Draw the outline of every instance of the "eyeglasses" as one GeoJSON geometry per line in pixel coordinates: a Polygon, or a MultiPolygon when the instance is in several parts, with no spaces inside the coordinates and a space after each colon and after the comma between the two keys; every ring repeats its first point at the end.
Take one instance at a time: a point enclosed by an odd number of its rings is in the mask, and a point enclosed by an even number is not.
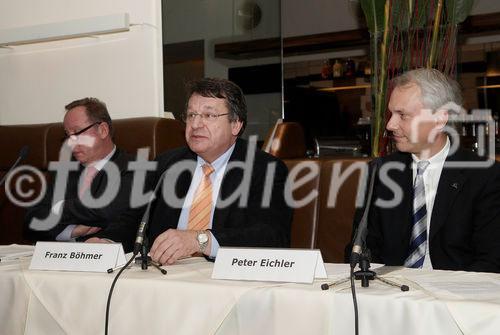
{"type": "Polygon", "coordinates": [[[72,134],[66,134],[65,139],[71,138],[75,138],[82,134],[94,126],[99,124],[102,122],[94,122],[88,126],[72,134]]]}
{"type": "Polygon", "coordinates": [[[229,113],[215,114],[217,113],[205,113],[201,114],[197,113],[188,113],[183,115],[183,119],[186,123],[190,122],[194,122],[197,117],[200,117],[201,121],[205,122],[210,123],[214,122],[221,116],[229,115],[229,113]]]}

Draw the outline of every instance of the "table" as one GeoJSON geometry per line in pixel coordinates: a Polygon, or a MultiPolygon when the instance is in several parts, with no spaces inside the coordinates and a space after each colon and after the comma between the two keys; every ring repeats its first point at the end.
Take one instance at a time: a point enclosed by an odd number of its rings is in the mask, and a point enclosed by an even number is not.
{"type": "MultiPolygon", "coordinates": [[[[353,306],[348,283],[327,291],[322,291],[319,286],[327,280],[319,280],[310,285],[304,284],[211,280],[212,263],[200,258],[191,258],[167,267],[168,273],[165,277],[153,268],[143,272],[138,266],[125,271],[116,286],[111,305],[110,322],[110,334],[259,334],[354,334],[353,306]]],[[[497,334],[500,328],[500,274],[418,270],[401,268],[383,276],[411,287],[407,293],[378,282],[371,282],[369,288],[363,288],[357,283],[360,334],[497,334]]],[[[114,275],[97,273],[38,271],[28,270],[30,257],[0,262],[0,334],[103,334],[106,299],[114,275]]],[[[329,280],[340,279],[348,273],[348,264],[326,264],[329,280]]],[[[0,246],[0,254],[8,247],[0,246]]]]}

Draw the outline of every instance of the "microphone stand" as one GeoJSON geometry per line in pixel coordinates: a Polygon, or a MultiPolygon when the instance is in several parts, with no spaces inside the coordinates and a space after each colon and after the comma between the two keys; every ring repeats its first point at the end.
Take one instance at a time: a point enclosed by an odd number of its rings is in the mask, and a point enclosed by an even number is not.
{"type": "Polygon", "coordinates": [[[153,261],[148,255],[148,238],[146,233],[150,216],[151,206],[155,199],[156,195],[163,180],[168,170],[165,170],[158,179],[157,183],[149,200],[141,221],[139,225],[135,240],[134,247],[133,257],[135,257],[140,253],[141,255],[135,259],[135,263],[139,264],[140,262],[142,270],[147,270],[149,265],[151,265],[158,269],[164,276],[168,272],[160,267],[160,265],[153,261]]]}
{"type": "Polygon", "coordinates": [[[351,273],[355,280],[361,280],[361,287],[369,287],[370,280],[377,279],[388,285],[398,287],[403,291],[408,291],[409,287],[406,285],[400,285],[379,277],[375,272],[370,270],[370,263],[371,257],[370,252],[366,245],[366,237],[368,233],[368,216],[370,211],[374,189],[374,187],[376,176],[380,163],[380,159],[375,159],[373,162],[373,166],[369,184],[368,194],[366,204],[361,219],[357,228],[353,242],[353,246],[350,258],[351,273]],[[356,265],[359,265],[360,270],[354,272],[356,265]]]}
{"type": "MultiPolygon", "coordinates": [[[[11,173],[27,156],[29,152],[29,146],[25,145],[20,150],[18,156],[16,160],[9,169],[0,180],[0,188],[3,185],[11,173]]],[[[3,204],[3,199],[0,199],[0,208],[3,204]]]]}
{"type": "Polygon", "coordinates": [[[21,148],[17,158],[15,162],[13,164],[5,174],[0,180],[0,187],[2,186],[8,177],[11,172],[25,159],[29,152],[29,147],[26,145],[21,148]]]}
{"type": "MultiPolygon", "coordinates": [[[[364,210],[361,218],[354,234],[352,251],[350,257],[350,261],[351,275],[357,280],[361,280],[361,287],[369,287],[370,280],[377,279],[386,284],[398,287],[403,291],[408,291],[409,287],[406,285],[400,285],[378,276],[374,271],[370,270],[370,264],[371,256],[369,250],[366,246],[366,238],[368,231],[368,217],[371,205],[373,194],[376,176],[380,163],[380,159],[375,159],[373,162],[373,166],[370,177],[368,193],[364,210]],[[359,265],[360,270],[354,271],[357,265],[359,265]]],[[[332,286],[348,281],[348,279],[328,284],[326,283],[321,286],[322,290],[327,290],[332,286]]]]}
{"type": "MultiPolygon", "coordinates": [[[[398,288],[404,292],[409,291],[409,287],[406,285],[401,285],[397,283],[382,277],[375,272],[376,271],[369,270],[370,266],[370,261],[367,256],[363,256],[359,262],[359,266],[360,270],[353,272],[354,280],[361,280],[361,287],[369,287],[369,280],[378,280],[383,283],[389,286],[393,286],[398,288]]],[[[322,290],[328,290],[333,287],[338,286],[349,281],[351,276],[349,276],[333,282],[329,283],[324,283],[320,286],[322,290]]]]}
{"type": "MultiPolygon", "coordinates": [[[[166,270],[161,268],[157,263],[153,262],[149,256],[147,251],[148,247],[148,241],[147,237],[143,237],[141,240],[140,250],[139,251],[135,248],[132,256],[128,262],[121,268],[113,280],[108,296],[107,300],[105,316],[105,335],[109,334],[108,333],[109,325],[109,318],[111,299],[117,280],[125,269],[128,268],[132,261],[135,261],[136,265],[140,263],[143,270],[147,270],[148,266],[152,265],[160,271],[164,275],[168,274],[166,270]],[[140,256],[136,256],[140,253],[140,256]]],[[[112,268],[107,270],[108,273],[113,273],[114,271],[112,268]]]]}
{"type": "Polygon", "coordinates": [[[367,251],[361,255],[359,262],[359,266],[360,270],[354,272],[353,275],[356,280],[361,280],[361,287],[369,287],[369,280],[378,280],[386,285],[391,286],[397,287],[404,292],[409,291],[409,287],[406,285],[401,285],[397,283],[381,277],[375,272],[371,270],[369,270],[370,266],[370,258],[367,254],[367,251]]]}
{"type": "Polygon", "coordinates": [[[147,237],[144,237],[140,252],[140,256],[135,257],[135,264],[141,264],[141,269],[143,270],[147,270],[148,266],[152,266],[156,268],[158,270],[164,275],[168,274],[167,273],[166,269],[161,268],[159,264],[155,262],[154,263],[149,255],[148,257],[148,243],[149,241],[147,237]]]}
{"type": "MultiPolygon", "coordinates": [[[[167,275],[167,270],[163,269],[148,256],[148,239],[145,233],[147,228],[152,204],[155,199],[155,195],[158,190],[165,175],[168,170],[165,170],[160,177],[149,200],[138,228],[134,245],[133,254],[129,261],[119,270],[113,281],[109,292],[106,306],[105,323],[105,335],[108,335],[109,323],[109,313],[112,294],[116,283],[121,274],[130,264],[133,260],[137,264],[141,264],[142,270],[147,270],[149,265],[152,265],[160,271],[163,275],[167,275]],[[140,256],[137,256],[140,252],[140,256]]],[[[108,269],[108,273],[112,273],[114,269],[108,269]]]]}
{"type": "Polygon", "coordinates": [[[406,285],[400,285],[389,280],[379,277],[375,272],[370,270],[370,254],[368,249],[366,246],[366,238],[368,231],[368,216],[371,205],[377,171],[379,167],[380,161],[376,158],[373,162],[373,167],[370,179],[367,199],[363,214],[360,220],[354,235],[352,251],[350,257],[350,275],[347,279],[338,281],[330,284],[326,283],[321,285],[321,290],[327,290],[331,287],[350,280],[354,311],[355,327],[355,334],[359,335],[358,307],[354,280],[361,280],[361,287],[369,287],[369,281],[372,280],[377,279],[390,286],[399,287],[403,291],[408,291],[409,287],[406,285]],[[354,270],[359,263],[360,270],[355,272],[354,270]]]}
{"type": "Polygon", "coordinates": [[[370,260],[366,253],[362,253],[360,256],[359,261],[359,266],[360,270],[354,272],[353,274],[355,279],[357,280],[361,280],[361,286],[364,287],[369,287],[369,281],[374,279],[378,277],[376,277],[376,273],[373,271],[369,270],[370,266],[370,260]]]}

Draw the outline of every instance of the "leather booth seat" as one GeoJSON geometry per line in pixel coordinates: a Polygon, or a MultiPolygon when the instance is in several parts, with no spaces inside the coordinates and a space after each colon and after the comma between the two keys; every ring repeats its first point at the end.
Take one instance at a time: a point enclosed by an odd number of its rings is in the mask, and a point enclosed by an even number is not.
{"type": "MultiPolygon", "coordinates": [[[[292,192],[294,200],[300,200],[312,193],[316,195],[306,204],[294,209],[294,216],[292,224],[291,243],[292,248],[303,248],[320,249],[325,262],[343,262],[346,245],[350,242],[352,234],[352,225],[356,208],[358,187],[364,187],[367,183],[360,178],[362,169],[369,162],[370,158],[332,158],[328,159],[289,159],[284,161],[288,167],[293,180],[298,180],[309,174],[311,174],[309,178],[292,192]],[[313,169],[320,172],[314,174],[310,173],[313,169]],[[294,169],[301,169],[295,172],[294,169]]],[[[497,160],[500,161],[500,155],[496,155],[497,160]]],[[[361,203],[365,200],[361,198],[361,203]]]]}
{"type": "MultiPolygon", "coordinates": [[[[2,153],[0,157],[0,179],[4,176],[18,156],[21,148],[27,144],[29,151],[26,159],[22,164],[34,167],[47,179],[49,162],[58,160],[61,146],[64,140],[65,135],[62,123],[50,123],[48,124],[0,126],[0,149],[2,153]]],[[[152,159],[162,152],[177,147],[185,145],[184,124],[176,120],[154,117],[133,118],[113,120],[114,140],[117,146],[132,154],[136,154],[138,148],[149,147],[149,158],[152,159]]],[[[0,244],[27,243],[22,236],[22,227],[25,209],[13,203],[6,193],[6,189],[3,184],[0,188],[0,244]]],[[[32,192],[26,200],[33,200],[38,196],[41,186],[40,180],[34,177],[32,181],[25,179],[17,190],[15,186],[21,175],[12,175],[9,189],[14,197],[19,199],[19,193],[27,193],[32,192]]]]}
{"type": "Polygon", "coordinates": [[[321,161],[317,160],[284,160],[289,170],[289,181],[296,182],[298,186],[302,179],[306,180],[303,184],[299,186],[290,193],[293,201],[288,201],[294,208],[291,236],[291,244],[293,248],[315,248],[317,239],[319,202],[320,179],[321,161]]]}
{"type": "Polygon", "coordinates": [[[345,247],[351,239],[351,231],[356,205],[356,200],[358,187],[365,185],[364,180],[360,179],[363,166],[367,168],[368,158],[336,158],[334,159],[318,159],[284,160],[290,171],[290,181],[298,181],[296,189],[292,192],[294,201],[303,202],[299,207],[295,206],[292,225],[291,242],[292,248],[301,248],[320,249],[325,262],[343,262],[345,247]]]}
{"type": "MultiPolygon", "coordinates": [[[[135,118],[121,119],[113,120],[113,136],[116,146],[125,150],[129,153],[135,155],[140,148],[149,148],[149,158],[152,159],[163,152],[185,144],[184,124],[176,120],[156,117],[139,117],[135,118]]],[[[49,162],[58,160],[60,148],[65,136],[64,129],[61,123],[57,123],[50,126],[47,133],[47,154],[49,162]]]]}
{"type": "Polygon", "coordinates": [[[281,123],[277,123],[273,129],[270,132],[263,145],[263,150],[276,157],[283,159],[306,158],[306,149],[304,132],[300,123],[294,122],[283,122],[281,123]]]}
{"type": "Polygon", "coordinates": [[[25,161],[23,163],[31,165],[37,168],[44,169],[46,168],[48,163],[47,150],[47,136],[52,124],[40,124],[36,125],[22,125],[0,126],[0,146],[1,150],[0,159],[0,171],[5,171],[9,169],[18,156],[21,148],[25,145],[29,147],[29,151],[25,161]]]}
{"type": "MultiPolygon", "coordinates": [[[[289,201],[295,208],[291,235],[291,245],[295,248],[315,248],[321,250],[325,262],[343,262],[344,249],[351,238],[351,230],[356,204],[357,191],[361,181],[361,167],[368,162],[369,158],[332,158],[310,159],[305,158],[305,147],[301,146],[300,131],[296,126],[285,123],[283,130],[278,137],[289,139],[282,141],[274,153],[283,159],[290,172],[290,181],[301,181],[292,190],[289,201]],[[291,132],[294,136],[283,135],[291,132]]],[[[30,152],[25,162],[39,169],[46,176],[48,163],[58,159],[59,151],[64,135],[62,124],[52,124],[20,126],[0,126],[0,145],[2,152],[0,156],[0,179],[15,160],[22,145],[30,146],[30,152]]],[[[183,124],[175,120],[151,117],[117,120],[113,121],[115,144],[133,154],[140,147],[150,147],[150,159],[166,150],[185,144],[183,124]]],[[[0,187],[0,244],[19,243],[25,242],[22,238],[22,222],[25,210],[13,204],[6,198],[4,187],[0,187]]],[[[39,185],[35,185],[34,189],[39,189],[39,185]]]]}

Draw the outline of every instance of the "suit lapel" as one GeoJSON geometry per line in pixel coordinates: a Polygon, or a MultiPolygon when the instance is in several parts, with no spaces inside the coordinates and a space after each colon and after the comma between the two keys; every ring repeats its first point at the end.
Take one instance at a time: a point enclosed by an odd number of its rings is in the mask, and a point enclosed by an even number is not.
{"type": "MultiPolygon", "coordinates": [[[[179,176],[178,180],[175,186],[175,190],[176,194],[180,199],[185,198],[189,190],[196,167],[197,161],[196,155],[189,150],[188,153],[182,158],[179,160],[187,160],[192,161],[193,165],[191,170],[182,172],[179,176]]],[[[178,224],[180,216],[182,210],[182,206],[175,206],[172,210],[172,219],[176,226],[178,224]]]]}
{"type": "Polygon", "coordinates": [[[401,233],[396,236],[405,236],[405,241],[403,241],[404,245],[408,245],[409,243],[410,236],[412,225],[413,201],[413,178],[411,165],[412,161],[411,155],[403,155],[402,163],[406,166],[402,172],[397,171],[392,178],[397,185],[401,185],[403,194],[400,210],[395,212],[394,222],[400,222],[395,229],[399,229],[401,233]]]}
{"type": "MultiPolygon", "coordinates": [[[[79,183],[81,175],[84,170],[84,166],[80,163],[77,171],[70,171],[68,175],[68,179],[66,192],[69,196],[67,197],[72,198],[74,198],[72,197],[78,198],[79,183]]],[[[56,175],[54,173],[53,176],[53,182],[55,182],[56,175]]]]}
{"type": "Polygon", "coordinates": [[[449,156],[446,160],[445,164],[441,173],[435,198],[432,212],[429,237],[430,241],[434,237],[445,222],[456,198],[460,192],[466,179],[461,169],[457,168],[446,168],[446,162],[458,161],[462,160],[460,150],[455,155],[449,156]]]}
{"type": "MultiPolygon", "coordinates": [[[[103,194],[108,183],[108,176],[102,168],[96,175],[92,181],[91,186],[91,191],[94,196],[99,196],[103,194]]],[[[104,167],[110,162],[113,162],[118,168],[120,172],[127,168],[127,163],[125,159],[124,160],[124,155],[120,151],[120,149],[116,148],[115,152],[107,163],[104,167]]],[[[118,178],[118,176],[112,176],[111,179],[113,182],[113,178],[118,178]]]]}
{"type": "Polygon", "coordinates": [[[93,179],[91,185],[91,191],[94,197],[95,196],[99,196],[104,192],[104,188],[107,184],[107,174],[102,170],[100,170],[93,179]]]}
{"type": "MultiPolygon", "coordinates": [[[[235,190],[240,184],[243,177],[243,170],[239,168],[234,168],[228,171],[226,167],[226,170],[224,174],[219,192],[217,203],[219,202],[219,199],[227,199],[235,190]]],[[[233,206],[234,204],[238,204],[239,200],[232,204],[228,207],[219,209],[217,205],[214,212],[212,224],[212,229],[218,229],[223,228],[229,214],[229,207],[233,206]]],[[[242,141],[238,139],[232,154],[228,162],[237,161],[244,161],[246,153],[246,146],[243,145],[242,141]]]]}

